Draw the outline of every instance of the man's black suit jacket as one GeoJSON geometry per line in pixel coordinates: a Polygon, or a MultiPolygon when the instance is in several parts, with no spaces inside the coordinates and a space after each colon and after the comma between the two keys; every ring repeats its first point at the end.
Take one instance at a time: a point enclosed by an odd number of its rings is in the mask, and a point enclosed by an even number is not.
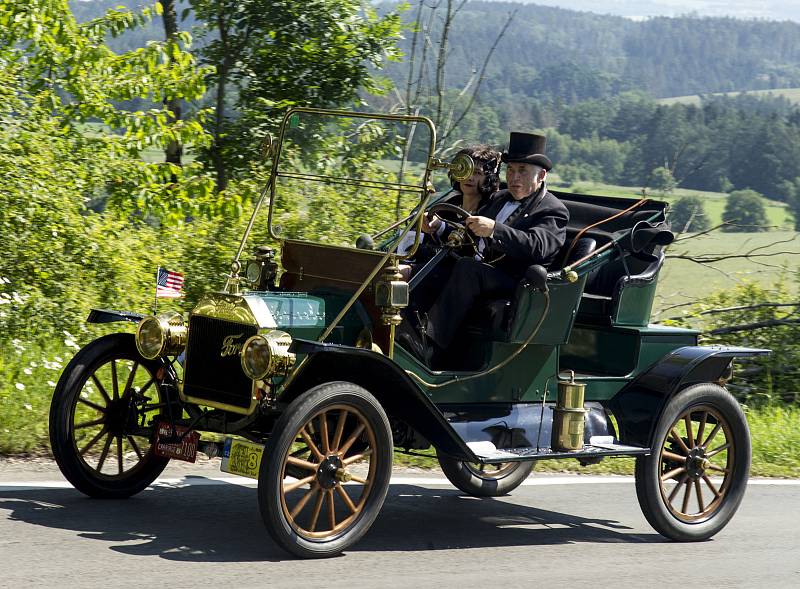
{"type": "MultiPolygon", "coordinates": [[[[489,261],[502,255],[493,265],[515,278],[521,278],[531,264],[541,264],[547,267],[554,262],[557,254],[565,242],[569,212],[566,206],[555,196],[545,189],[524,198],[518,209],[512,213],[506,223],[496,223],[492,238],[487,238],[488,246],[484,253],[484,260],[489,261]]],[[[514,199],[509,190],[502,190],[495,194],[490,202],[478,211],[477,215],[495,219],[505,204],[514,199]]]]}

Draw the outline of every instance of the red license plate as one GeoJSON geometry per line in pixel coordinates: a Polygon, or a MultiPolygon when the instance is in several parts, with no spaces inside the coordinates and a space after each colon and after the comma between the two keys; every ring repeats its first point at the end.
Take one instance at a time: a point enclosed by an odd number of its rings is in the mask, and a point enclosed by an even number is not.
{"type": "Polygon", "coordinates": [[[157,429],[157,434],[155,448],[155,454],[163,457],[195,463],[196,458],[198,443],[200,436],[198,432],[194,431],[189,432],[188,428],[184,426],[176,425],[174,431],[172,426],[168,423],[160,422],[157,429]],[[183,436],[180,442],[166,442],[162,440],[171,440],[175,433],[178,437],[183,436]]]}

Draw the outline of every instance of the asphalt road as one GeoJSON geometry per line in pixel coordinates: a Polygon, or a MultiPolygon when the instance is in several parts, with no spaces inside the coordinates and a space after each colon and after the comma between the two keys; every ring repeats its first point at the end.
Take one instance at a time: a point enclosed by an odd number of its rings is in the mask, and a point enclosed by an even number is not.
{"type": "Polygon", "coordinates": [[[632,480],[624,477],[534,476],[508,498],[476,499],[462,496],[436,473],[397,473],[382,512],[367,536],[344,556],[321,561],[300,561],[289,558],[272,543],[259,518],[255,488],[245,479],[230,479],[211,465],[168,470],[163,482],[127,501],[91,501],[66,485],[51,465],[0,464],[0,587],[102,587],[173,588],[192,587],[459,587],[701,587],[800,587],[800,481],[751,483],[740,510],[726,529],[709,542],[686,544],[667,542],[650,528],[639,511],[632,480]]]}

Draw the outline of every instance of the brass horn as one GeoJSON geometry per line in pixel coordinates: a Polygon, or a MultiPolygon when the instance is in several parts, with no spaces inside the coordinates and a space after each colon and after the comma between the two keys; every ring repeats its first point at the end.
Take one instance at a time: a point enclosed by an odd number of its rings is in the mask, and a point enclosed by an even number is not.
{"type": "Polygon", "coordinates": [[[473,160],[469,155],[461,153],[455,156],[451,162],[447,162],[437,158],[432,158],[430,162],[430,167],[449,170],[451,177],[458,182],[464,181],[471,177],[475,169],[475,165],[473,160]]]}
{"type": "Polygon", "coordinates": [[[261,153],[262,159],[266,160],[274,157],[274,153],[276,146],[270,133],[267,133],[263,139],[261,145],[261,153]]]}

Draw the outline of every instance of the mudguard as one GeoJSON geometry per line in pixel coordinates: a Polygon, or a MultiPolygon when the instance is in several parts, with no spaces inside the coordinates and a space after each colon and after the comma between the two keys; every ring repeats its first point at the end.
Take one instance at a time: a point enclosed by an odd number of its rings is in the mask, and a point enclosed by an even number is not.
{"type": "Polygon", "coordinates": [[[455,458],[466,461],[475,462],[480,461],[447,421],[440,410],[436,406],[400,367],[384,355],[362,348],[296,339],[289,350],[301,354],[307,354],[307,358],[297,368],[286,388],[280,395],[280,401],[288,403],[306,390],[321,383],[340,380],[354,383],[366,389],[378,399],[388,415],[401,419],[421,434],[438,449],[455,458]]]}
{"type": "Polygon", "coordinates": [[[87,319],[87,323],[100,323],[123,322],[130,322],[137,323],[146,315],[128,311],[119,311],[103,309],[96,309],[92,308],[87,319]]]}
{"type": "Polygon", "coordinates": [[[607,406],[617,419],[619,430],[619,439],[621,443],[634,446],[650,447],[655,427],[667,402],[679,391],[691,385],[706,382],[719,382],[732,359],[736,357],[756,356],[769,354],[771,350],[736,347],[709,346],[691,346],[678,348],[651,366],[623,388],[610,400],[607,406]]]}

